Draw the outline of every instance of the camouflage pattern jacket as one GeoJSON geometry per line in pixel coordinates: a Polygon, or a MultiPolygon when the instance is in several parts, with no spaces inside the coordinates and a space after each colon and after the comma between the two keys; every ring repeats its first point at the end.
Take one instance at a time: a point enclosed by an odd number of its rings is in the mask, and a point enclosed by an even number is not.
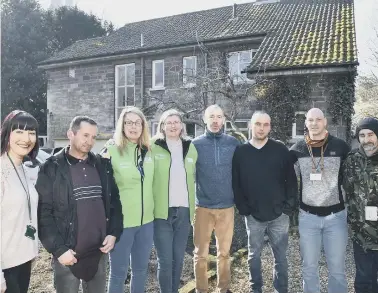
{"type": "Polygon", "coordinates": [[[344,164],[343,170],[344,174],[344,189],[346,192],[348,207],[348,222],[350,227],[352,239],[358,243],[365,250],[378,250],[378,221],[369,221],[365,220],[365,206],[378,206],[378,153],[371,157],[367,157],[362,149],[358,149],[350,152],[344,164]]]}

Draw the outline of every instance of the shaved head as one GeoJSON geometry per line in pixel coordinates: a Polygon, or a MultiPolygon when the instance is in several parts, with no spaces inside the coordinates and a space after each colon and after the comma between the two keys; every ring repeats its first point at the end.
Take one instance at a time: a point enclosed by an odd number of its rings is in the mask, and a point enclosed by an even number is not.
{"type": "Polygon", "coordinates": [[[323,111],[318,108],[313,108],[309,110],[306,115],[306,119],[308,117],[314,117],[325,118],[325,116],[323,112],[323,111]]]}
{"type": "Polygon", "coordinates": [[[327,132],[326,128],[327,124],[327,120],[324,115],[323,111],[318,108],[313,108],[308,111],[306,115],[306,119],[305,123],[309,133],[311,139],[323,139],[325,136],[327,132]]]}

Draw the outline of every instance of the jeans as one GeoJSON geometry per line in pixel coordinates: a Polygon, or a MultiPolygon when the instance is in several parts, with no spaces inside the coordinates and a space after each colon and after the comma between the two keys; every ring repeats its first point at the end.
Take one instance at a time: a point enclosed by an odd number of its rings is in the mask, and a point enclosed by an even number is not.
{"type": "MultiPolygon", "coordinates": [[[[75,277],[72,273],[69,267],[62,265],[56,258],[52,258],[52,266],[54,273],[54,286],[56,290],[56,293],[78,293],[80,285],[81,280],[75,277]]],[[[82,281],[83,292],[88,293],[106,293],[106,268],[108,255],[103,255],[100,260],[98,265],[98,269],[96,274],[93,279],[87,282],[82,281]]]]}
{"type": "Polygon", "coordinates": [[[303,289],[304,293],[320,293],[319,269],[318,266],[321,254],[322,243],[323,244],[328,270],[328,293],[347,293],[347,285],[345,269],[346,248],[348,239],[347,216],[346,209],[339,212],[326,216],[319,216],[300,210],[299,219],[300,249],[302,258],[303,276],[303,289]]]}
{"type": "Polygon", "coordinates": [[[187,241],[190,230],[190,219],[189,208],[183,207],[170,207],[168,211],[168,219],[155,219],[154,224],[154,243],[157,253],[158,267],[157,276],[159,283],[161,293],[177,293],[180,285],[180,280],[187,241]]]}
{"type": "Polygon", "coordinates": [[[218,278],[217,283],[217,288],[218,292],[223,293],[228,290],[231,282],[230,257],[230,249],[232,242],[234,223],[234,208],[216,209],[211,209],[200,207],[196,207],[194,221],[193,233],[194,235],[194,272],[197,292],[207,292],[208,288],[207,267],[207,258],[209,251],[209,247],[213,230],[215,234],[217,246],[217,274],[218,278]]]}
{"type": "Polygon", "coordinates": [[[25,263],[11,268],[5,269],[3,270],[4,276],[6,283],[7,288],[6,293],[27,293],[30,281],[31,271],[31,262],[33,261],[29,261],[25,263]]]}
{"type": "Polygon", "coordinates": [[[131,276],[130,293],[143,293],[145,290],[149,260],[153,242],[153,222],[151,222],[141,226],[133,227],[124,229],[119,241],[110,253],[110,273],[108,289],[108,293],[124,293],[124,285],[127,275],[129,264],[131,265],[131,276]]]}
{"type": "Polygon", "coordinates": [[[248,258],[251,292],[256,293],[262,293],[263,281],[261,269],[261,253],[264,246],[264,236],[266,231],[269,238],[269,242],[274,256],[273,285],[275,289],[275,293],[288,293],[288,264],[286,256],[288,245],[289,215],[283,214],[272,221],[261,222],[257,220],[252,216],[246,216],[245,219],[246,227],[248,238],[248,258]]]}
{"type": "Polygon", "coordinates": [[[353,241],[354,256],[356,268],[356,274],[354,283],[355,293],[363,293],[367,292],[374,293],[378,293],[377,273],[378,271],[378,250],[368,250],[365,252],[360,245],[353,241]]]}

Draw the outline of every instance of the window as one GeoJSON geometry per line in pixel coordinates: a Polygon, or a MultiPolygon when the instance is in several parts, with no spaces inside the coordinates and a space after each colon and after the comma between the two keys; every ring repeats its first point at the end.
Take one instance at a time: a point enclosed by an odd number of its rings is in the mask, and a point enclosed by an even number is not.
{"type": "Polygon", "coordinates": [[[135,64],[130,62],[130,64],[118,65],[115,68],[115,95],[116,107],[115,120],[117,120],[122,110],[126,106],[135,106],[135,64]]]}
{"type": "MultiPolygon", "coordinates": [[[[246,120],[240,119],[235,121],[234,123],[237,128],[238,126],[238,131],[242,133],[248,139],[250,138],[249,133],[250,133],[249,128],[249,120],[246,120]]],[[[230,121],[226,121],[225,128],[226,133],[231,131],[233,129],[230,121]]]]}
{"type": "Polygon", "coordinates": [[[152,88],[164,88],[164,60],[156,60],[152,62],[152,88]]]}
{"type": "Polygon", "coordinates": [[[185,125],[186,129],[186,133],[189,137],[194,138],[196,137],[196,124],[194,123],[186,123],[185,125]]]}
{"type": "Polygon", "coordinates": [[[251,81],[247,78],[247,73],[241,73],[241,71],[245,69],[251,62],[256,52],[256,50],[252,49],[253,50],[242,51],[229,53],[228,56],[229,73],[234,83],[239,83],[247,81],[251,81]]]}
{"type": "Polygon", "coordinates": [[[192,56],[188,57],[184,57],[183,60],[183,85],[187,87],[192,87],[196,85],[196,83],[195,76],[196,78],[197,57],[195,56],[192,56]]]}
{"type": "Polygon", "coordinates": [[[296,112],[295,115],[295,122],[293,123],[292,130],[292,138],[302,138],[304,137],[305,127],[305,121],[306,117],[305,116],[305,112],[296,112]]]}
{"type": "Polygon", "coordinates": [[[158,122],[152,122],[151,129],[151,134],[152,136],[156,135],[158,128],[158,122]]]}

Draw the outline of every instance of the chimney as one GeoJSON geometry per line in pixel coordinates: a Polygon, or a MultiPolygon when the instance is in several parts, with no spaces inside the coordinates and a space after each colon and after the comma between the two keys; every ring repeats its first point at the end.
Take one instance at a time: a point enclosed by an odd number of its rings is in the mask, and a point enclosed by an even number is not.
{"type": "Polygon", "coordinates": [[[235,19],[233,18],[237,18],[237,5],[235,2],[233,5],[233,14],[232,18],[235,19]]]}
{"type": "Polygon", "coordinates": [[[141,47],[145,46],[144,45],[144,38],[143,33],[141,33],[140,38],[141,47]]]}

